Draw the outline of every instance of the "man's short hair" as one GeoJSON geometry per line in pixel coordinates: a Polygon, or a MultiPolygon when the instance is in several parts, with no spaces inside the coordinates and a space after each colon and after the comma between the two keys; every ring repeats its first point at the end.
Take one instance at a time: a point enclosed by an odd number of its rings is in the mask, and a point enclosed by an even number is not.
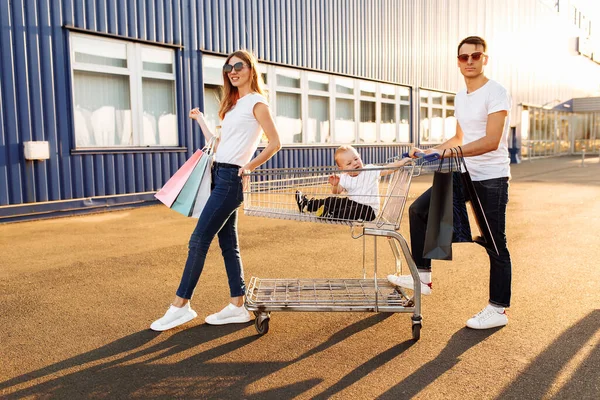
{"type": "Polygon", "coordinates": [[[478,36],[470,36],[465,38],[459,43],[459,44],[457,48],[457,55],[460,55],[460,48],[461,48],[463,44],[467,44],[480,45],[483,47],[483,52],[485,53],[487,49],[487,45],[486,41],[482,38],[478,36]]]}

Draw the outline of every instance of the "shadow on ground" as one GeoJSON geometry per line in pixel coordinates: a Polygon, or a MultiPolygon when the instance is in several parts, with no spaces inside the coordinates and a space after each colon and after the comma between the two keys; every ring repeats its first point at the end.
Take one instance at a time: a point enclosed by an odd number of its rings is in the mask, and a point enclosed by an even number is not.
{"type": "MultiPolygon", "coordinates": [[[[258,340],[261,336],[250,336],[235,340],[199,353],[174,363],[163,360],[190,351],[195,347],[246,328],[249,324],[216,328],[206,325],[199,325],[176,333],[161,342],[151,345],[152,341],[159,338],[160,334],[149,330],[138,332],[97,349],[38,370],[0,383],[0,391],[8,391],[15,386],[32,385],[15,391],[3,398],[14,399],[30,396],[39,397],[66,398],[95,397],[95,395],[124,398],[136,395],[146,398],[158,398],[187,397],[218,398],[273,399],[290,398],[301,394],[321,383],[321,379],[309,379],[248,396],[245,392],[247,386],[283,368],[319,353],[380,322],[392,315],[380,313],[366,318],[340,330],[326,341],[293,360],[284,362],[238,363],[220,363],[213,360],[258,340]],[[68,371],[88,363],[95,364],[72,373],[68,371]],[[36,384],[35,380],[44,379],[56,374],[61,376],[36,384]]],[[[412,341],[395,347],[393,351],[382,354],[370,361],[328,392],[332,394],[358,379],[402,352],[411,345],[412,341]]]]}
{"type": "MultiPolygon", "coordinates": [[[[548,392],[565,365],[571,361],[582,348],[600,329],[600,308],[593,311],[562,334],[525,369],[514,382],[501,393],[498,399],[510,399],[525,398],[538,399],[545,398],[548,392]]],[[[592,343],[593,348],[571,376],[575,378],[567,381],[552,399],[600,399],[600,345],[592,343]]]]}

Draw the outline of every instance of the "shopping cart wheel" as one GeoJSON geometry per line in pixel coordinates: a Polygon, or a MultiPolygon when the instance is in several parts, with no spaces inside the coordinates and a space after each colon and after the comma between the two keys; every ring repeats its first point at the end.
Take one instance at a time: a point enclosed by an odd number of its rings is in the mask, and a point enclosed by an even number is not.
{"type": "Polygon", "coordinates": [[[259,335],[263,335],[267,333],[268,333],[269,327],[270,317],[270,313],[259,313],[255,312],[256,317],[254,325],[256,330],[259,335]]]}
{"type": "Polygon", "coordinates": [[[420,323],[416,323],[412,325],[412,336],[414,341],[418,341],[420,339],[420,335],[421,327],[422,327],[420,323]]]}

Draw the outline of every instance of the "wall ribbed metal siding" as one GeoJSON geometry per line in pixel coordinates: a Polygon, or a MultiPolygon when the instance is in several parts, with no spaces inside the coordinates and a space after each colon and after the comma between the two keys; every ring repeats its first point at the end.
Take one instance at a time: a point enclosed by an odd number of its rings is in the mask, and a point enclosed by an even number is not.
{"type": "Polygon", "coordinates": [[[183,11],[192,5],[186,0],[85,0],[15,0],[0,2],[0,72],[1,76],[0,133],[3,147],[0,151],[0,205],[39,202],[152,191],[160,188],[163,184],[200,143],[198,131],[191,137],[191,125],[185,111],[193,104],[200,104],[200,91],[191,89],[200,87],[200,60],[197,50],[196,31],[189,28],[198,26],[196,18],[183,11]],[[153,151],[118,154],[70,154],[74,147],[68,37],[68,32],[62,26],[71,26],[97,32],[116,34],[126,38],[140,39],[169,44],[186,44],[186,50],[178,52],[176,67],[180,135],[182,146],[188,146],[188,153],[153,151]],[[44,140],[50,143],[50,159],[45,161],[26,162],[23,157],[23,141],[44,140]]]}
{"type": "Polygon", "coordinates": [[[553,99],[565,100],[583,96],[600,83],[597,66],[571,54],[573,49],[565,44],[570,34],[562,29],[564,23],[550,6],[538,0],[439,0],[417,1],[374,0],[244,0],[237,1],[199,0],[199,21],[205,21],[204,28],[199,30],[198,42],[201,49],[226,54],[240,47],[252,49],[260,60],[432,89],[455,92],[465,85],[456,65],[456,46],[461,39],[470,35],[482,35],[490,45],[488,75],[505,85],[513,97],[514,103],[542,104],[553,99]],[[586,71],[580,76],[571,76],[568,81],[557,79],[570,70],[586,71]],[[531,46],[518,46],[529,41],[531,46]]]}
{"type": "Polygon", "coordinates": [[[573,99],[573,112],[600,112],[600,97],[589,97],[587,98],[579,98],[573,99]]]}
{"type": "MultiPolygon", "coordinates": [[[[191,106],[202,105],[201,50],[226,54],[241,47],[252,49],[261,60],[420,87],[455,92],[464,85],[456,67],[455,46],[460,39],[471,34],[483,35],[490,44],[489,75],[507,86],[515,103],[543,104],[548,101],[585,96],[590,87],[598,87],[597,65],[570,54],[557,28],[558,20],[553,10],[538,0],[441,0],[419,1],[373,0],[13,0],[0,2],[0,149],[0,205],[155,191],[202,142],[198,128],[192,126],[186,115],[191,106]],[[181,145],[187,147],[187,153],[154,151],[117,154],[74,154],[69,51],[65,25],[132,38],[185,46],[177,54],[176,67],[178,124],[181,145]],[[48,140],[51,146],[51,160],[40,162],[24,162],[22,144],[26,140],[48,140]],[[557,78],[572,70],[583,72],[574,76],[570,72],[568,82],[557,78]],[[525,39],[535,41],[536,46],[518,46],[525,39]]],[[[331,165],[331,148],[290,148],[283,151],[268,164],[282,167],[308,165],[325,160],[331,165]]],[[[374,146],[374,157],[384,157],[382,148],[374,146]]]]}
{"type": "MultiPolygon", "coordinates": [[[[303,147],[283,148],[276,156],[267,161],[262,168],[295,168],[313,166],[335,166],[334,155],[337,146],[311,147],[303,147]]],[[[406,145],[363,145],[356,146],[365,164],[390,162],[392,158],[400,156],[405,152],[409,152],[410,146],[406,145]]],[[[259,149],[256,154],[261,150],[259,149]]]]}

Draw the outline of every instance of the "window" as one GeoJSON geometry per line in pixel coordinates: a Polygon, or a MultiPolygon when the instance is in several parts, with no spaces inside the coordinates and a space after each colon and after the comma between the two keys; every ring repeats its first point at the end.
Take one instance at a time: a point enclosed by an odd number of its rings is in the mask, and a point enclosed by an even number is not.
{"type": "Polygon", "coordinates": [[[76,147],[81,148],[91,147],[148,146],[178,146],[178,140],[175,93],[174,50],[148,45],[73,33],[71,37],[71,49],[75,138],[76,147]]]}
{"type": "Polygon", "coordinates": [[[359,81],[360,95],[360,112],[359,135],[359,139],[360,143],[373,143],[377,142],[377,127],[376,120],[377,122],[376,109],[376,98],[377,83],[372,82],[359,81]]]}
{"type": "Polygon", "coordinates": [[[302,124],[301,81],[300,71],[286,68],[276,68],[276,115],[275,119],[282,143],[303,143],[302,124]]]}
{"type": "Polygon", "coordinates": [[[307,143],[311,144],[320,143],[330,143],[331,139],[329,126],[330,122],[329,89],[329,76],[322,74],[308,73],[308,87],[309,91],[308,100],[308,115],[307,138],[307,143]]]}
{"type": "Polygon", "coordinates": [[[354,80],[345,78],[337,77],[335,78],[336,88],[335,111],[335,143],[356,143],[356,137],[355,110],[354,80]]]}
{"type": "Polygon", "coordinates": [[[207,125],[212,132],[216,133],[217,128],[220,124],[220,119],[218,115],[222,93],[223,83],[222,68],[225,62],[226,58],[220,58],[209,56],[202,56],[203,64],[204,96],[204,109],[203,111],[207,125]]]}
{"type": "Polygon", "coordinates": [[[399,133],[399,137],[398,139],[400,143],[409,143],[413,140],[411,137],[411,132],[410,128],[411,124],[410,119],[410,89],[405,87],[398,87],[398,89],[400,100],[399,133]]]}
{"type": "Polygon", "coordinates": [[[440,92],[428,90],[420,90],[420,119],[421,123],[420,132],[420,138],[422,143],[441,143],[455,135],[456,128],[456,120],[454,114],[454,94],[447,94],[440,92]]]}
{"type": "MultiPolygon", "coordinates": [[[[268,100],[283,145],[345,144],[362,143],[366,144],[379,143],[411,143],[411,134],[411,88],[391,84],[326,74],[321,72],[307,71],[282,66],[258,63],[258,68],[266,84],[265,89],[269,93],[268,100]]],[[[204,113],[211,129],[220,124],[217,114],[221,95],[222,79],[221,68],[226,58],[203,54],[204,104],[205,108],[204,113]]],[[[263,134],[262,144],[266,143],[266,138],[263,134]]]]}
{"type": "Polygon", "coordinates": [[[386,143],[392,143],[397,141],[396,134],[396,105],[395,101],[396,97],[395,91],[395,86],[389,85],[381,85],[380,88],[381,92],[380,113],[381,117],[380,132],[380,141],[386,143]]]}

